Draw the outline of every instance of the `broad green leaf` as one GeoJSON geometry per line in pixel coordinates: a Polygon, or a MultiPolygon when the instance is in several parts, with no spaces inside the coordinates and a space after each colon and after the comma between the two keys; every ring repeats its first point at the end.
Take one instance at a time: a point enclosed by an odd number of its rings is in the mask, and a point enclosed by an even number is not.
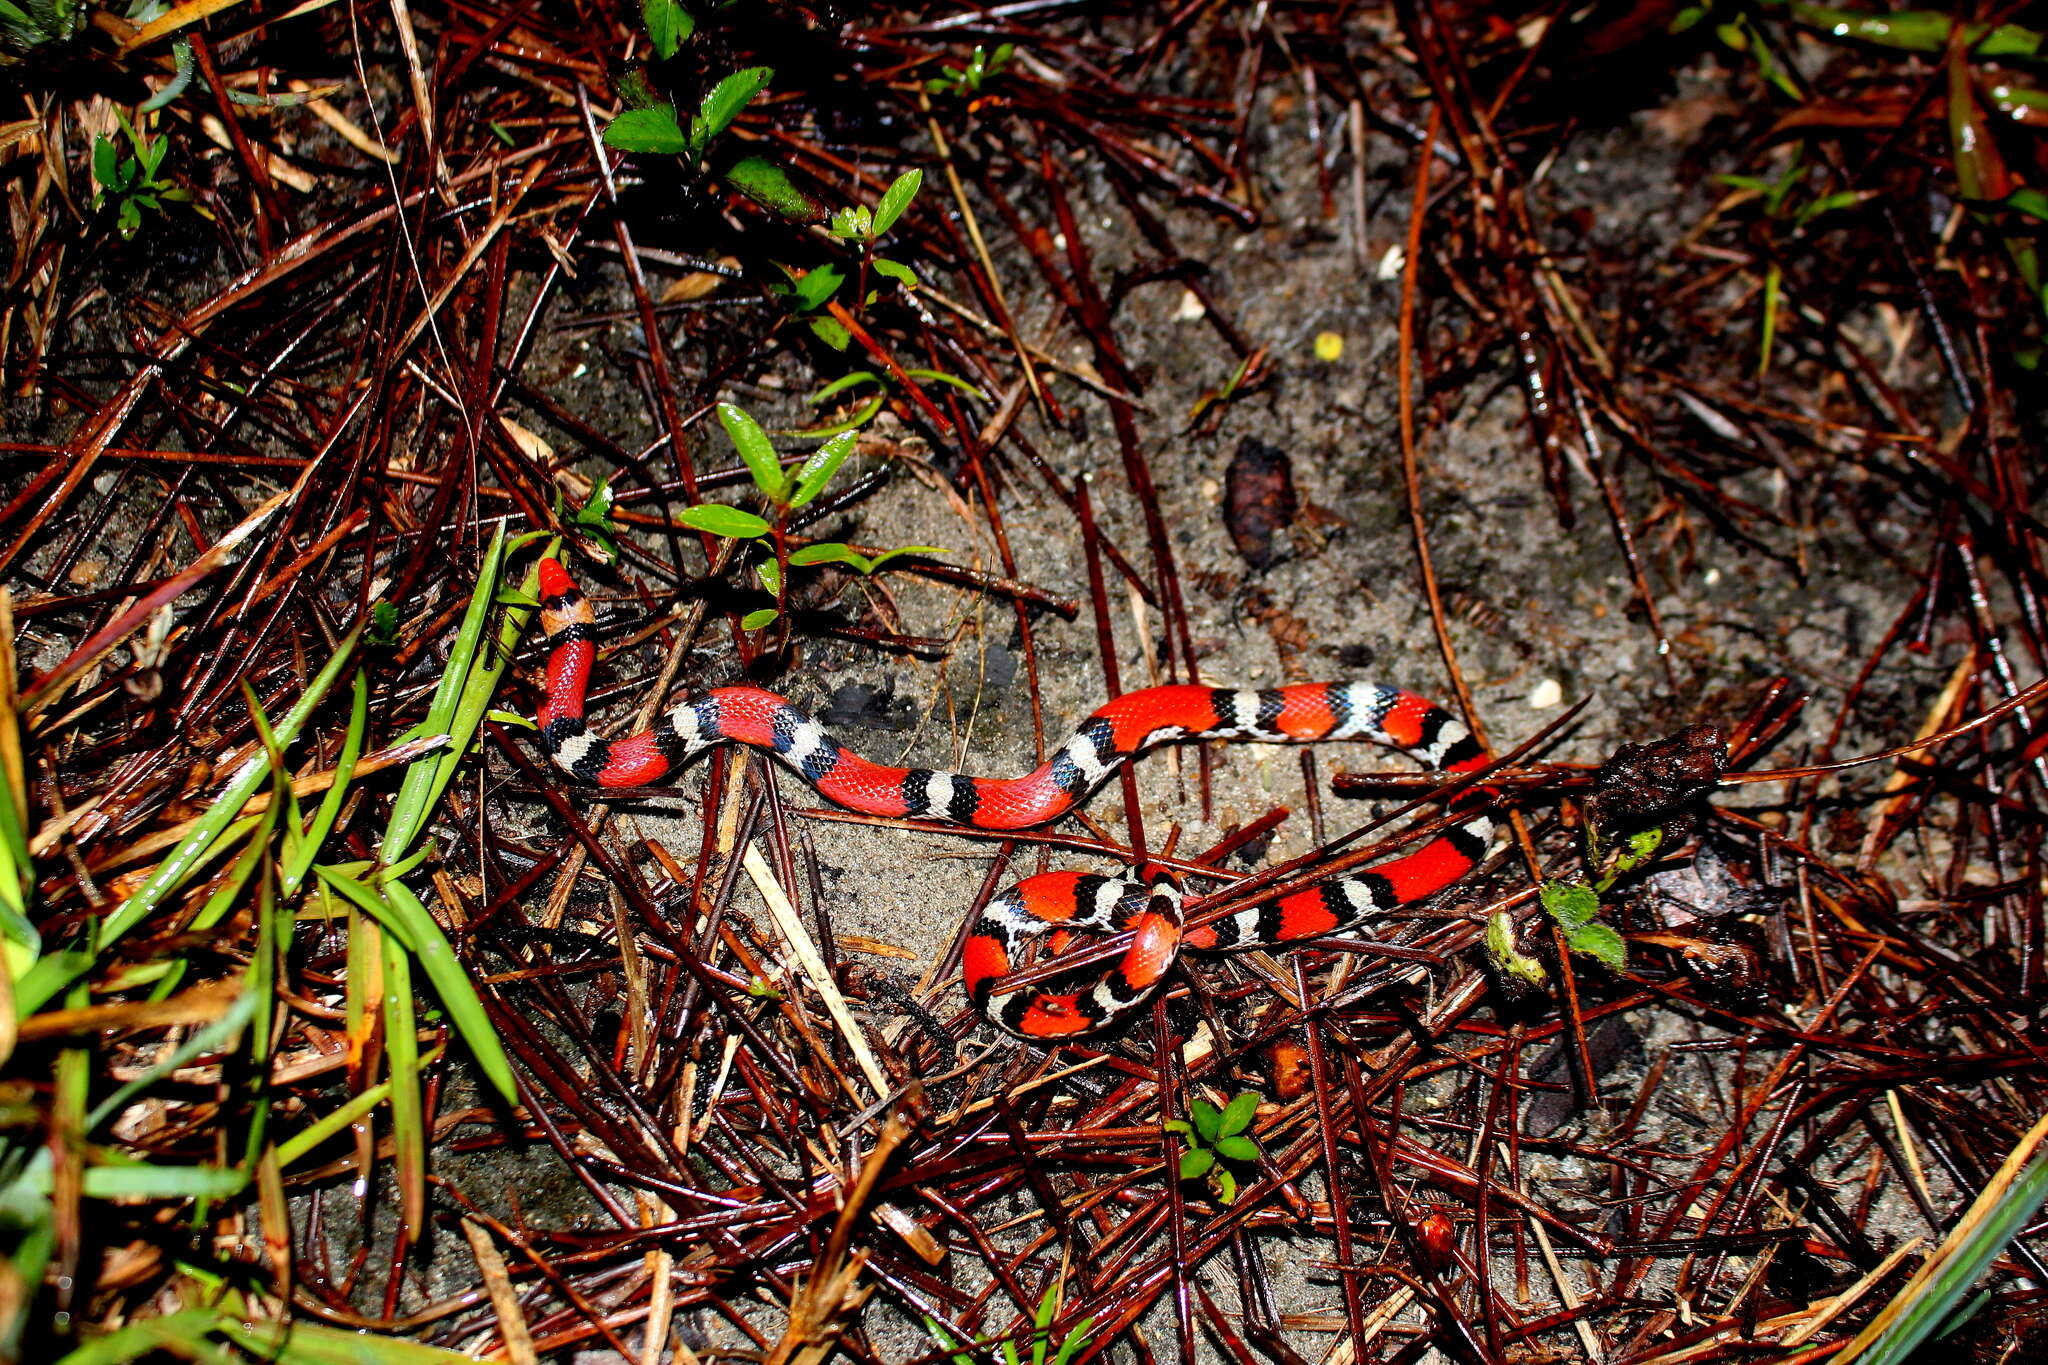
{"type": "Polygon", "coordinates": [[[1246,1091],[1234,1097],[1223,1110],[1218,1132],[1222,1138],[1246,1132],[1253,1121],[1261,1097],[1255,1092],[1246,1091]]]}
{"type": "Polygon", "coordinates": [[[691,13],[675,0],[642,0],[642,17],[651,42],[657,55],[664,60],[674,56],[680,45],[692,35],[696,23],[691,13]]]}
{"type": "Polygon", "coordinates": [[[118,149],[113,140],[103,134],[94,139],[92,163],[94,178],[101,186],[110,189],[117,188],[118,149]]]}
{"type": "Polygon", "coordinates": [[[1232,1173],[1226,1169],[1218,1168],[1214,1176],[1217,1193],[1222,1202],[1228,1203],[1233,1202],[1238,1191],[1237,1181],[1232,1173]]]}
{"type": "Polygon", "coordinates": [[[767,559],[756,566],[756,573],[764,588],[772,594],[780,598],[782,577],[779,565],[772,559],[767,559]]]}
{"type": "Polygon", "coordinates": [[[1543,884],[1540,894],[1541,903],[1546,911],[1555,921],[1568,930],[1589,922],[1597,916],[1600,907],[1598,897],[1588,886],[1553,880],[1543,884]]]}
{"type": "Polygon", "coordinates": [[[797,472],[795,490],[790,499],[791,508],[803,508],[822,492],[838,468],[857,446],[857,433],[847,432],[831,438],[809,457],[797,472]]]}
{"type": "Polygon", "coordinates": [[[718,536],[736,539],[758,538],[767,534],[771,528],[769,523],[753,513],[721,504],[701,504],[684,510],[676,519],[685,527],[718,536]]]}
{"type": "Polygon", "coordinates": [[[876,256],[871,262],[871,267],[876,274],[898,280],[906,289],[915,290],[919,285],[915,274],[910,268],[895,261],[876,256]]]}
{"type": "Polygon", "coordinates": [[[1254,1141],[1240,1134],[1220,1136],[1215,1145],[1215,1149],[1219,1156],[1229,1160],[1246,1163],[1256,1162],[1260,1156],[1260,1149],[1254,1141]]]}
{"type": "Polygon", "coordinates": [[[1179,1160],[1179,1179],[1184,1180],[1193,1180],[1205,1175],[1215,1165],[1216,1157],[1212,1150],[1205,1148],[1195,1148],[1182,1153],[1179,1160]]]}
{"type": "Polygon", "coordinates": [[[733,446],[745,464],[756,486],[773,501],[780,503],[785,497],[787,478],[772,443],[752,416],[734,404],[721,402],[717,407],[717,414],[733,446]]]}
{"type": "Polygon", "coordinates": [[[827,208],[822,202],[798,186],[783,166],[760,156],[747,156],[735,162],[723,172],[723,179],[734,189],[788,220],[806,224],[821,221],[827,216],[827,208]]]}
{"type": "Polygon", "coordinates": [[[844,275],[837,266],[827,262],[816,267],[792,283],[792,296],[800,311],[808,312],[824,306],[843,284],[844,275]]]}
{"type": "Polygon", "coordinates": [[[734,71],[722,79],[704,99],[690,129],[689,146],[692,152],[700,154],[710,141],[724,132],[748,103],[773,79],[773,68],[755,67],[734,71]]]}
{"type": "Polygon", "coordinates": [[[852,340],[851,332],[834,318],[821,316],[808,319],[808,326],[820,340],[836,351],[846,351],[852,340]]]}
{"type": "Polygon", "coordinates": [[[852,564],[864,573],[868,572],[868,561],[861,555],[844,544],[833,542],[825,542],[802,547],[791,552],[788,558],[791,566],[808,566],[835,562],[852,564]]]}
{"type": "Polygon", "coordinates": [[[1624,971],[1626,964],[1626,945],[1619,932],[1604,923],[1590,923],[1566,931],[1566,942],[1572,951],[1595,958],[1615,972],[1624,971]]]}
{"type": "Polygon", "coordinates": [[[897,177],[875,206],[872,218],[871,235],[877,237],[887,233],[913,200],[921,187],[923,174],[921,169],[912,169],[897,177]]]}
{"type": "Polygon", "coordinates": [[[780,614],[776,608],[763,608],[748,613],[741,618],[741,628],[751,631],[761,629],[774,621],[780,614]]]}
{"type": "Polygon", "coordinates": [[[1191,1098],[1189,1102],[1189,1115],[1204,1143],[1213,1144],[1220,1134],[1221,1112],[1213,1105],[1199,1098],[1191,1098]]]}
{"type": "Polygon", "coordinates": [[[2020,187],[2009,194],[2005,201],[2007,207],[2038,220],[2048,221],[2048,193],[2029,187],[2020,187]]]}
{"type": "Polygon", "coordinates": [[[681,128],[673,105],[660,105],[650,108],[625,110],[612,120],[604,129],[603,140],[607,146],[624,151],[647,154],[688,154],[691,149],[690,141],[681,128]]]}

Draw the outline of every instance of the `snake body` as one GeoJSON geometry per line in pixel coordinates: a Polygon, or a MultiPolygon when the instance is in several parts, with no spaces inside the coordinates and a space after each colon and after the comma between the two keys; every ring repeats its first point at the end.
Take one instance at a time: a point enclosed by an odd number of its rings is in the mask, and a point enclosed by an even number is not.
{"type": "MultiPolygon", "coordinates": [[[[1435,704],[1404,690],[1362,681],[1303,684],[1256,691],[1173,684],[1127,693],[1096,709],[1041,767],[1020,778],[993,778],[872,763],[836,740],[813,718],[775,693],[752,686],[714,688],[675,704],[646,731],[609,741],[589,729],[583,712],[596,647],[593,609],[559,562],[549,557],[540,566],[542,625],[551,646],[538,722],[543,745],[556,764],[578,781],[605,787],[647,786],[714,745],[736,742],[768,752],[835,804],[870,815],[923,818],[999,832],[1043,825],[1066,813],[1125,762],[1158,743],[1206,738],[1282,743],[1361,738],[1403,751],[1432,767],[1455,773],[1482,769],[1490,759],[1463,724],[1435,704]]],[[[1040,873],[991,899],[963,948],[963,981],[970,998],[992,1023],[1020,1037],[1040,1041],[1094,1032],[1128,1014],[1165,979],[1180,946],[1214,950],[1278,945],[1342,932],[1434,894],[1474,868],[1491,840],[1491,821],[1476,812],[1413,851],[1361,873],[1329,878],[1308,889],[1262,902],[1194,932],[1182,931],[1177,888],[1072,872],[1040,873]],[[1082,968],[997,998],[993,985],[1013,970],[1029,940],[1049,936],[1055,952],[1075,933],[1110,934],[1134,930],[1134,944],[1110,969],[1082,968]]]]}

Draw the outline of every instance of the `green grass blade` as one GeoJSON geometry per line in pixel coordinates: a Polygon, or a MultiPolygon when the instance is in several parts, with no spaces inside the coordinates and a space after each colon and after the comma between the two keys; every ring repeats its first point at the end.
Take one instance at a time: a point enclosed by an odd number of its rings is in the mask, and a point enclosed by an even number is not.
{"type": "MultiPolygon", "coordinates": [[[[504,552],[504,532],[502,524],[486,551],[449,660],[435,689],[426,720],[427,733],[451,733],[449,748],[410,764],[396,799],[379,854],[386,863],[398,861],[407,854],[446,785],[440,776],[444,769],[450,774],[466,752],[467,740],[453,737],[453,724],[472,679],[495,594],[504,552]]],[[[532,577],[537,588],[537,571],[532,577]]]]}
{"type": "Polygon", "coordinates": [[[324,882],[372,917],[403,944],[425,970],[459,1035],[464,1039],[487,1078],[508,1103],[517,1103],[517,1092],[511,1066],[479,997],[440,927],[417,897],[404,884],[395,882],[375,888],[321,866],[316,869],[324,882]]]}
{"type": "Polygon", "coordinates": [[[394,936],[386,936],[383,943],[385,1035],[385,1052],[389,1075],[392,1126],[402,1222],[409,1240],[417,1244],[425,1234],[425,1164],[426,1150],[416,1016],[409,957],[394,936]]]}
{"type": "Polygon", "coordinates": [[[298,848],[288,860],[280,882],[280,898],[288,903],[296,896],[341,812],[367,732],[368,687],[365,675],[359,670],[354,677],[350,720],[334,772],[334,778],[312,821],[297,838],[298,848]]]}
{"type": "Polygon", "coordinates": [[[229,1006],[222,1016],[198,1030],[168,1056],[155,1061],[140,1075],[130,1080],[104,1099],[85,1117],[84,1132],[88,1135],[123,1108],[134,1096],[164,1077],[187,1065],[197,1056],[231,1047],[234,1037],[248,1021],[255,1007],[254,997],[245,990],[229,1006]]]}
{"type": "MultiPolygon", "coordinates": [[[[1859,1365],[1902,1365],[1924,1341],[1952,1317],[1979,1277],[2031,1221],[2048,1196],[2048,1159],[2036,1159],[2013,1179],[2012,1157],[1996,1174],[1951,1233],[1894,1300],[1837,1359],[1859,1365]]],[[[2048,1131],[2048,1118],[2044,1118],[2015,1151],[2014,1157],[2023,1159],[2048,1131]]]]}
{"type": "MultiPolygon", "coordinates": [[[[96,950],[104,951],[149,915],[209,857],[242,808],[269,776],[268,756],[251,760],[223,789],[212,806],[137,890],[101,922],[96,950]]],[[[315,711],[322,704],[353,653],[361,633],[361,626],[350,632],[277,727],[275,738],[281,750],[293,744],[315,711]]]]}
{"type": "Polygon", "coordinates": [[[391,1091],[390,1081],[385,1081],[364,1090],[339,1107],[277,1145],[276,1152],[280,1168],[288,1167],[329,1139],[355,1123],[389,1098],[391,1091]]]}

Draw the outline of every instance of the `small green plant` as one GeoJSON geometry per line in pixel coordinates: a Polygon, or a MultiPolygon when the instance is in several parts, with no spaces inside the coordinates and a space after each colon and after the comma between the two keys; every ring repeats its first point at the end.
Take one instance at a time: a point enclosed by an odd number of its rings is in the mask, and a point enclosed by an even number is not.
{"type": "Polygon", "coordinates": [[[170,143],[164,138],[148,139],[123,116],[118,116],[134,154],[126,153],[115,139],[102,134],[95,139],[92,162],[94,179],[101,186],[95,201],[96,210],[111,204],[115,207],[117,232],[125,241],[133,238],[138,231],[145,211],[160,212],[165,203],[190,201],[192,192],[157,175],[170,143]]]}
{"type": "Polygon", "coordinates": [[[727,504],[700,504],[685,509],[678,518],[685,527],[735,541],[769,539],[775,552],[755,565],[755,573],[762,586],[775,598],[776,606],[748,612],[740,622],[746,630],[759,630],[781,618],[786,605],[787,569],[835,562],[846,564],[867,577],[899,555],[944,553],[939,546],[905,546],[870,557],[838,542],[823,542],[790,550],[787,534],[793,514],[818,498],[855,447],[858,435],[852,431],[838,433],[813,452],[794,473],[787,471],[766,432],[747,412],[732,404],[719,404],[720,422],[773,514],[773,520],[727,504]]]}
{"type": "MultiPolygon", "coordinates": [[[[1028,1339],[1031,1365],[1067,1365],[1086,1345],[1095,1320],[1092,1316],[1083,1319],[1067,1331],[1054,1347],[1051,1330],[1063,1300],[1064,1278],[1063,1274],[1046,1288],[1034,1315],[1032,1333],[1028,1339]]],[[[969,1348],[954,1337],[934,1319],[927,1315],[922,1318],[927,1332],[940,1347],[948,1352],[954,1365],[980,1365],[969,1348]]],[[[985,1357],[990,1362],[1001,1361],[1003,1365],[1021,1365],[1022,1358],[1013,1339],[1002,1342],[998,1352],[985,1357]]],[[[975,1347],[986,1347],[990,1341],[977,1342],[975,1347]]]]}
{"type": "Polygon", "coordinates": [[[942,67],[943,75],[927,80],[926,87],[931,93],[969,98],[979,94],[984,82],[999,76],[1014,55],[1016,45],[1005,42],[990,51],[977,44],[965,66],[946,65],[942,67]]]}
{"type": "Polygon", "coordinates": [[[682,44],[694,33],[696,22],[691,12],[675,0],[642,0],[641,10],[644,26],[657,56],[664,60],[674,56],[682,44]]]}
{"type": "Polygon", "coordinates": [[[372,604],[369,625],[364,637],[366,644],[380,648],[389,647],[396,643],[399,620],[397,610],[391,602],[380,599],[372,604]]]}
{"type": "Polygon", "coordinates": [[[1601,897],[1622,877],[1651,861],[1663,843],[1664,831],[1657,827],[1633,833],[1610,852],[1604,849],[1597,828],[1589,823],[1585,833],[1587,865],[1598,870],[1591,884],[1555,879],[1544,882],[1539,897],[1545,910],[1562,931],[1567,947],[1573,952],[1594,958],[1616,972],[1626,969],[1626,945],[1620,934],[1610,925],[1600,920],[1601,897]]]}
{"type": "MultiPolygon", "coordinates": [[[[619,556],[616,537],[619,530],[611,515],[616,501],[616,496],[606,477],[597,484],[582,505],[566,516],[566,524],[598,546],[607,561],[616,562],[619,556]]],[[[558,521],[564,518],[565,507],[562,493],[557,489],[554,511],[558,521]]]]}
{"type": "Polygon", "coordinates": [[[700,162],[711,143],[729,128],[741,112],[773,79],[773,68],[757,67],[734,71],[718,82],[702,101],[687,130],[682,127],[674,104],[656,99],[642,79],[621,82],[620,95],[630,106],[610,121],[603,133],[605,145],[631,152],[680,155],[693,164],[700,162]]]}
{"type": "MultiPolygon", "coordinates": [[[[851,372],[823,386],[805,399],[807,406],[817,406],[842,393],[872,384],[886,390],[892,377],[883,373],[863,369],[851,372]]],[[[787,434],[816,439],[859,427],[879,412],[886,399],[886,393],[877,393],[852,416],[832,425],[787,434]]],[[[901,371],[905,377],[922,382],[947,384],[984,403],[991,401],[981,389],[958,376],[938,370],[912,368],[901,371]]]]}
{"type": "Polygon", "coordinates": [[[71,40],[82,30],[89,8],[79,0],[0,0],[0,68],[11,64],[8,54],[27,56],[71,40]]]}
{"type": "Polygon", "coordinates": [[[1178,1176],[1183,1181],[1205,1179],[1219,1199],[1226,1203],[1234,1201],[1239,1186],[1229,1164],[1248,1165],[1256,1163],[1262,1154],[1257,1142],[1246,1135],[1261,1099],[1256,1092],[1242,1092],[1220,1110],[1201,1098],[1189,1099],[1189,1120],[1173,1119],[1163,1124],[1166,1129],[1181,1134],[1186,1146],[1179,1159],[1178,1176]]]}
{"type": "Polygon", "coordinates": [[[862,249],[860,282],[857,291],[866,304],[872,304],[879,294],[867,290],[866,276],[869,271],[896,280],[908,291],[917,288],[917,278],[910,268],[897,261],[874,255],[876,241],[887,234],[915,198],[922,184],[922,171],[914,168],[897,177],[872,208],[856,205],[842,209],[830,220],[829,231],[837,239],[859,245],[862,249]]]}

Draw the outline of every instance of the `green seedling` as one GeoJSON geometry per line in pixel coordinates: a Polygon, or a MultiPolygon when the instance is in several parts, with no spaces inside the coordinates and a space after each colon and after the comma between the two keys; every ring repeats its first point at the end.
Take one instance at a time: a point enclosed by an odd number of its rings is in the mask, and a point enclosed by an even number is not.
{"type": "Polygon", "coordinates": [[[970,98],[980,93],[983,84],[1001,74],[1015,53],[1015,44],[1005,42],[990,51],[977,44],[965,66],[946,65],[942,67],[943,75],[927,80],[926,89],[933,94],[970,98]]]}
{"type": "Polygon", "coordinates": [[[857,433],[848,430],[831,437],[792,472],[786,469],[767,434],[751,416],[734,404],[719,404],[720,422],[773,515],[772,519],[726,504],[700,504],[683,510],[678,519],[685,527],[730,540],[770,540],[774,554],[756,564],[755,573],[762,586],[775,598],[776,606],[749,611],[740,621],[744,629],[759,630],[781,618],[786,606],[787,569],[835,562],[849,565],[865,576],[873,574],[888,561],[903,555],[944,553],[939,546],[905,546],[870,557],[838,542],[822,542],[791,551],[787,539],[792,516],[820,495],[857,444],[857,433]]]}
{"type": "MultiPolygon", "coordinates": [[[[585,502],[566,517],[566,525],[598,546],[606,562],[616,562],[619,556],[617,541],[618,527],[612,516],[617,494],[610,488],[608,477],[596,484],[585,502]]],[[[565,500],[558,489],[554,509],[558,521],[564,518],[565,500]]]]}
{"type": "Polygon", "coordinates": [[[1247,1135],[1261,1097],[1254,1091],[1237,1094],[1222,1110],[1199,1098],[1189,1099],[1189,1120],[1171,1119],[1162,1126],[1181,1135],[1186,1146],[1179,1159],[1178,1176],[1183,1181],[1205,1179],[1222,1203],[1234,1202],[1239,1185],[1230,1165],[1248,1166],[1256,1163],[1262,1155],[1258,1143],[1247,1135]]]}
{"type": "MultiPolygon", "coordinates": [[[[1044,1292],[1034,1314],[1032,1331],[1027,1340],[1031,1365],[1067,1365],[1087,1345],[1095,1320],[1092,1316],[1083,1319],[1064,1334],[1055,1347],[1051,1329],[1063,1301],[1064,1277],[1062,1273],[1044,1292]]],[[[1014,1339],[1002,1341],[998,1349],[978,1360],[972,1351],[994,1344],[992,1339],[979,1342],[970,1347],[962,1343],[930,1316],[922,1317],[928,1334],[949,1355],[953,1365],[983,1365],[983,1361],[1005,1365],[1021,1365],[1022,1358],[1014,1339]]]]}
{"type": "Polygon", "coordinates": [[[160,177],[158,173],[170,143],[164,138],[147,139],[123,116],[119,116],[122,129],[134,151],[124,151],[116,140],[102,134],[95,139],[92,164],[94,178],[100,188],[95,200],[96,209],[114,206],[117,231],[124,241],[132,239],[139,230],[145,212],[160,212],[166,203],[190,202],[192,192],[160,177]]]}
{"type": "MultiPolygon", "coordinates": [[[[864,369],[851,372],[823,386],[805,399],[807,405],[818,406],[843,393],[872,384],[885,390],[891,385],[892,376],[864,369]]],[[[879,412],[886,399],[886,393],[878,393],[870,398],[854,415],[840,422],[817,428],[781,433],[807,439],[817,439],[860,427],[879,412]]],[[[986,393],[968,381],[950,373],[928,369],[903,369],[904,376],[915,381],[949,385],[984,403],[990,402],[986,393]]]]}
{"type": "Polygon", "coordinates": [[[732,125],[742,110],[773,80],[773,68],[757,67],[734,71],[718,82],[702,101],[687,130],[682,126],[674,104],[656,99],[642,81],[621,82],[620,95],[631,106],[612,119],[602,134],[605,145],[629,152],[679,155],[692,164],[700,162],[709,146],[732,125]]]}

